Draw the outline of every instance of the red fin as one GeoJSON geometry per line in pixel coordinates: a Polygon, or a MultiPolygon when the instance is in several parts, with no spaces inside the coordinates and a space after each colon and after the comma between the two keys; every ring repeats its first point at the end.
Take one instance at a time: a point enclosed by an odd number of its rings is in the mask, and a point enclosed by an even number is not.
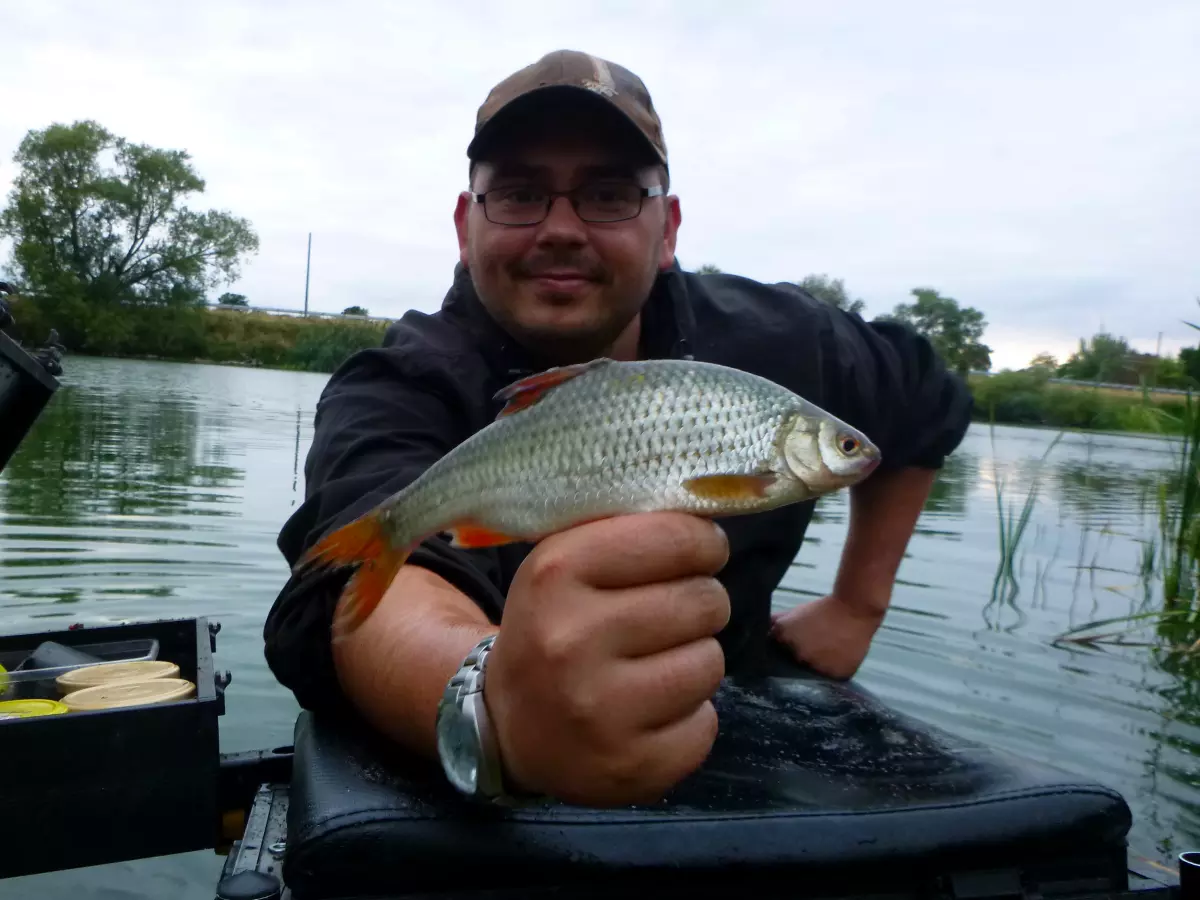
{"type": "Polygon", "coordinates": [[[589,362],[553,368],[517,381],[497,393],[493,399],[507,401],[506,405],[496,418],[507,416],[533,405],[550,389],[574,378],[593,367],[610,363],[608,358],[600,358],[589,362]]]}
{"type": "Polygon", "coordinates": [[[481,525],[469,521],[459,523],[455,526],[446,530],[452,535],[452,545],[461,548],[480,548],[498,546],[517,542],[522,539],[498,532],[481,525]]]}
{"type": "Polygon", "coordinates": [[[683,486],[693,495],[706,499],[721,501],[725,500],[734,501],[746,499],[755,499],[765,497],[768,487],[775,482],[775,475],[758,475],[718,474],[692,478],[685,481],[683,486]]]}
{"type": "Polygon", "coordinates": [[[333,641],[338,643],[361,626],[377,607],[396,574],[411,553],[409,549],[398,550],[392,547],[381,527],[379,518],[374,514],[368,514],[329,534],[310,549],[297,565],[297,569],[312,567],[340,567],[357,565],[358,569],[348,582],[337,605],[332,622],[333,641]]]}

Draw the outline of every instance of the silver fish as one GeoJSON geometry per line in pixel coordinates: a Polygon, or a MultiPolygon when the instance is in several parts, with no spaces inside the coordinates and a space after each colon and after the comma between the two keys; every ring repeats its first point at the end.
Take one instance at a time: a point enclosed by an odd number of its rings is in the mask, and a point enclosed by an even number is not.
{"type": "Polygon", "coordinates": [[[533,542],[580,523],[617,515],[653,511],[678,511],[708,517],[748,514],[807,500],[860,482],[880,464],[880,451],[865,434],[791,391],[758,375],[710,363],[673,360],[622,362],[600,359],[545,371],[511,385],[496,396],[507,402],[496,420],[453,449],[412,482],[366,514],[322,539],[299,562],[296,567],[358,565],[334,621],[335,638],[347,635],[365,621],[414,547],[433,534],[448,533],[456,547],[487,547],[522,541],[533,542]]]}

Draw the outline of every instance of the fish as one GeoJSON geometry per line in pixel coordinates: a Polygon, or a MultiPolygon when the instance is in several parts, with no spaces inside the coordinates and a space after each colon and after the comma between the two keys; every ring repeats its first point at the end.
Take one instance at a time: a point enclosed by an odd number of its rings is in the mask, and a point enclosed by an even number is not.
{"type": "Polygon", "coordinates": [[[486,548],[521,542],[534,543],[565,529],[607,517],[656,511],[675,511],[711,518],[749,514],[809,500],[861,482],[881,463],[881,451],[866,434],[790,390],[760,375],[710,362],[672,359],[623,361],[604,358],[552,368],[514,382],[492,398],[503,405],[495,419],[434,462],[421,475],[364,514],[321,538],[298,561],[293,571],[355,567],[333,617],[332,640],[343,641],[366,621],[413,550],[427,538],[446,534],[455,548],[486,548]]]}

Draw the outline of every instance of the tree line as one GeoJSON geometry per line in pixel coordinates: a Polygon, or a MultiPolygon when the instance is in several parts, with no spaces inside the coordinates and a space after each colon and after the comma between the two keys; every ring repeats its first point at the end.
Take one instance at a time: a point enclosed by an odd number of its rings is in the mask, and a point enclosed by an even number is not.
{"type": "MultiPolygon", "coordinates": [[[[960,304],[957,300],[929,287],[918,287],[911,291],[913,302],[896,304],[890,312],[876,317],[904,322],[928,338],[948,366],[964,376],[972,371],[987,371],[991,366],[991,348],[981,341],[987,323],[982,311],[960,304]]],[[[860,316],[865,313],[865,302],[860,298],[851,298],[842,279],[834,279],[826,274],[811,274],[793,283],[817,299],[860,316]]],[[[719,274],[722,270],[711,262],[694,270],[699,274],[719,274]]]]}
{"type": "MultiPolygon", "coordinates": [[[[14,242],[5,280],[12,281],[18,294],[38,307],[33,324],[51,324],[68,350],[117,354],[149,354],[180,358],[220,344],[224,358],[232,352],[225,337],[214,337],[212,319],[196,314],[208,308],[208,294],[237,279],[243,261],[258,251],[259,239],[250,222],[226,210],[192,208],[207,187],[187,152],[134,143],[87,119],[28,131],[12,157],[18,170],[4,208],[0,210],[0,234],[14,242]]],[[[1123,338],[1104,333],[1093,336],[1063,363],[1041,354],[1028,369],[1074,379],[1165,386],[1200,386],[1200,348],[1187,349],[1175,359],[1136,353],[1123,338]]],[[[928,337],[949,367],[963,374],[991,369],[991,348],[982,341],[987,322],[983,312],[924,285],[911,290],[911,299],[876,318],[904,321],[928,337]]],[[[866,313],[863,299],[851,296],[842,279],[812,273],[794,284],[820,300],[859,315],[866,313]]],[[[214,303],[221,310],[250,310],[246,295],[225,291],[214,303]]],[[[366,317],[369,310],[353,304],[342,315],[366,317]]],[[[340,350],[354,345],[343,334],[330,344],[340,350]]],[[[696,271],[719,274],[719,267],[708,263],[696,271]]],[[[250,331],[280,335],[265,325],[250,331]]],[[[37,333],[27,336],[36,343],[47,336],[37,333]]],[[[374,331],[359,331],[365,341],[374,331]]]]}

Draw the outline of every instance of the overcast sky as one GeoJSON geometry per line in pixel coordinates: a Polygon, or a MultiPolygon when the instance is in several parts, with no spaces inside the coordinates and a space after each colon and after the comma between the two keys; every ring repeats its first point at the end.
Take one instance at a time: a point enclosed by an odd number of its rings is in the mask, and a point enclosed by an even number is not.
{"type": "Polygon", "coordinates": [[[1080,338],[1103,327],[1152,352],[1161,332],[1166,353],[1196,340],[1182,320],[1200,317],[1200,2],[1097,2],[714,2],[285,2],[214,0],[192,4],[115,0],[111,3],[0,0],[0,191],[7,194],[14,172],[10,157],[27,130],[89,117],[133,141],[189,150],[209,189],[192,204],[222,208],[251,219],[262,245],[233,287],[259,306],[300,307],[303,301],[307,233],[314,232],[310,307],[333,312],[357,303],[382,316],[439,306],[457,256],[451,212],[466,175],[465,154],[476,109],[494,82],[553,48],[580,48],[626,65],[645,79],[662,118],[684,217],[677,254],[686,268],[707,262],[760,280],[797,280],[812,272],[841,277],[872,314],[889,310],[917,286],[931,286],[985,312],[995,368],[1024,365],[1038,351],[1067,355],[1080,338]]]}

